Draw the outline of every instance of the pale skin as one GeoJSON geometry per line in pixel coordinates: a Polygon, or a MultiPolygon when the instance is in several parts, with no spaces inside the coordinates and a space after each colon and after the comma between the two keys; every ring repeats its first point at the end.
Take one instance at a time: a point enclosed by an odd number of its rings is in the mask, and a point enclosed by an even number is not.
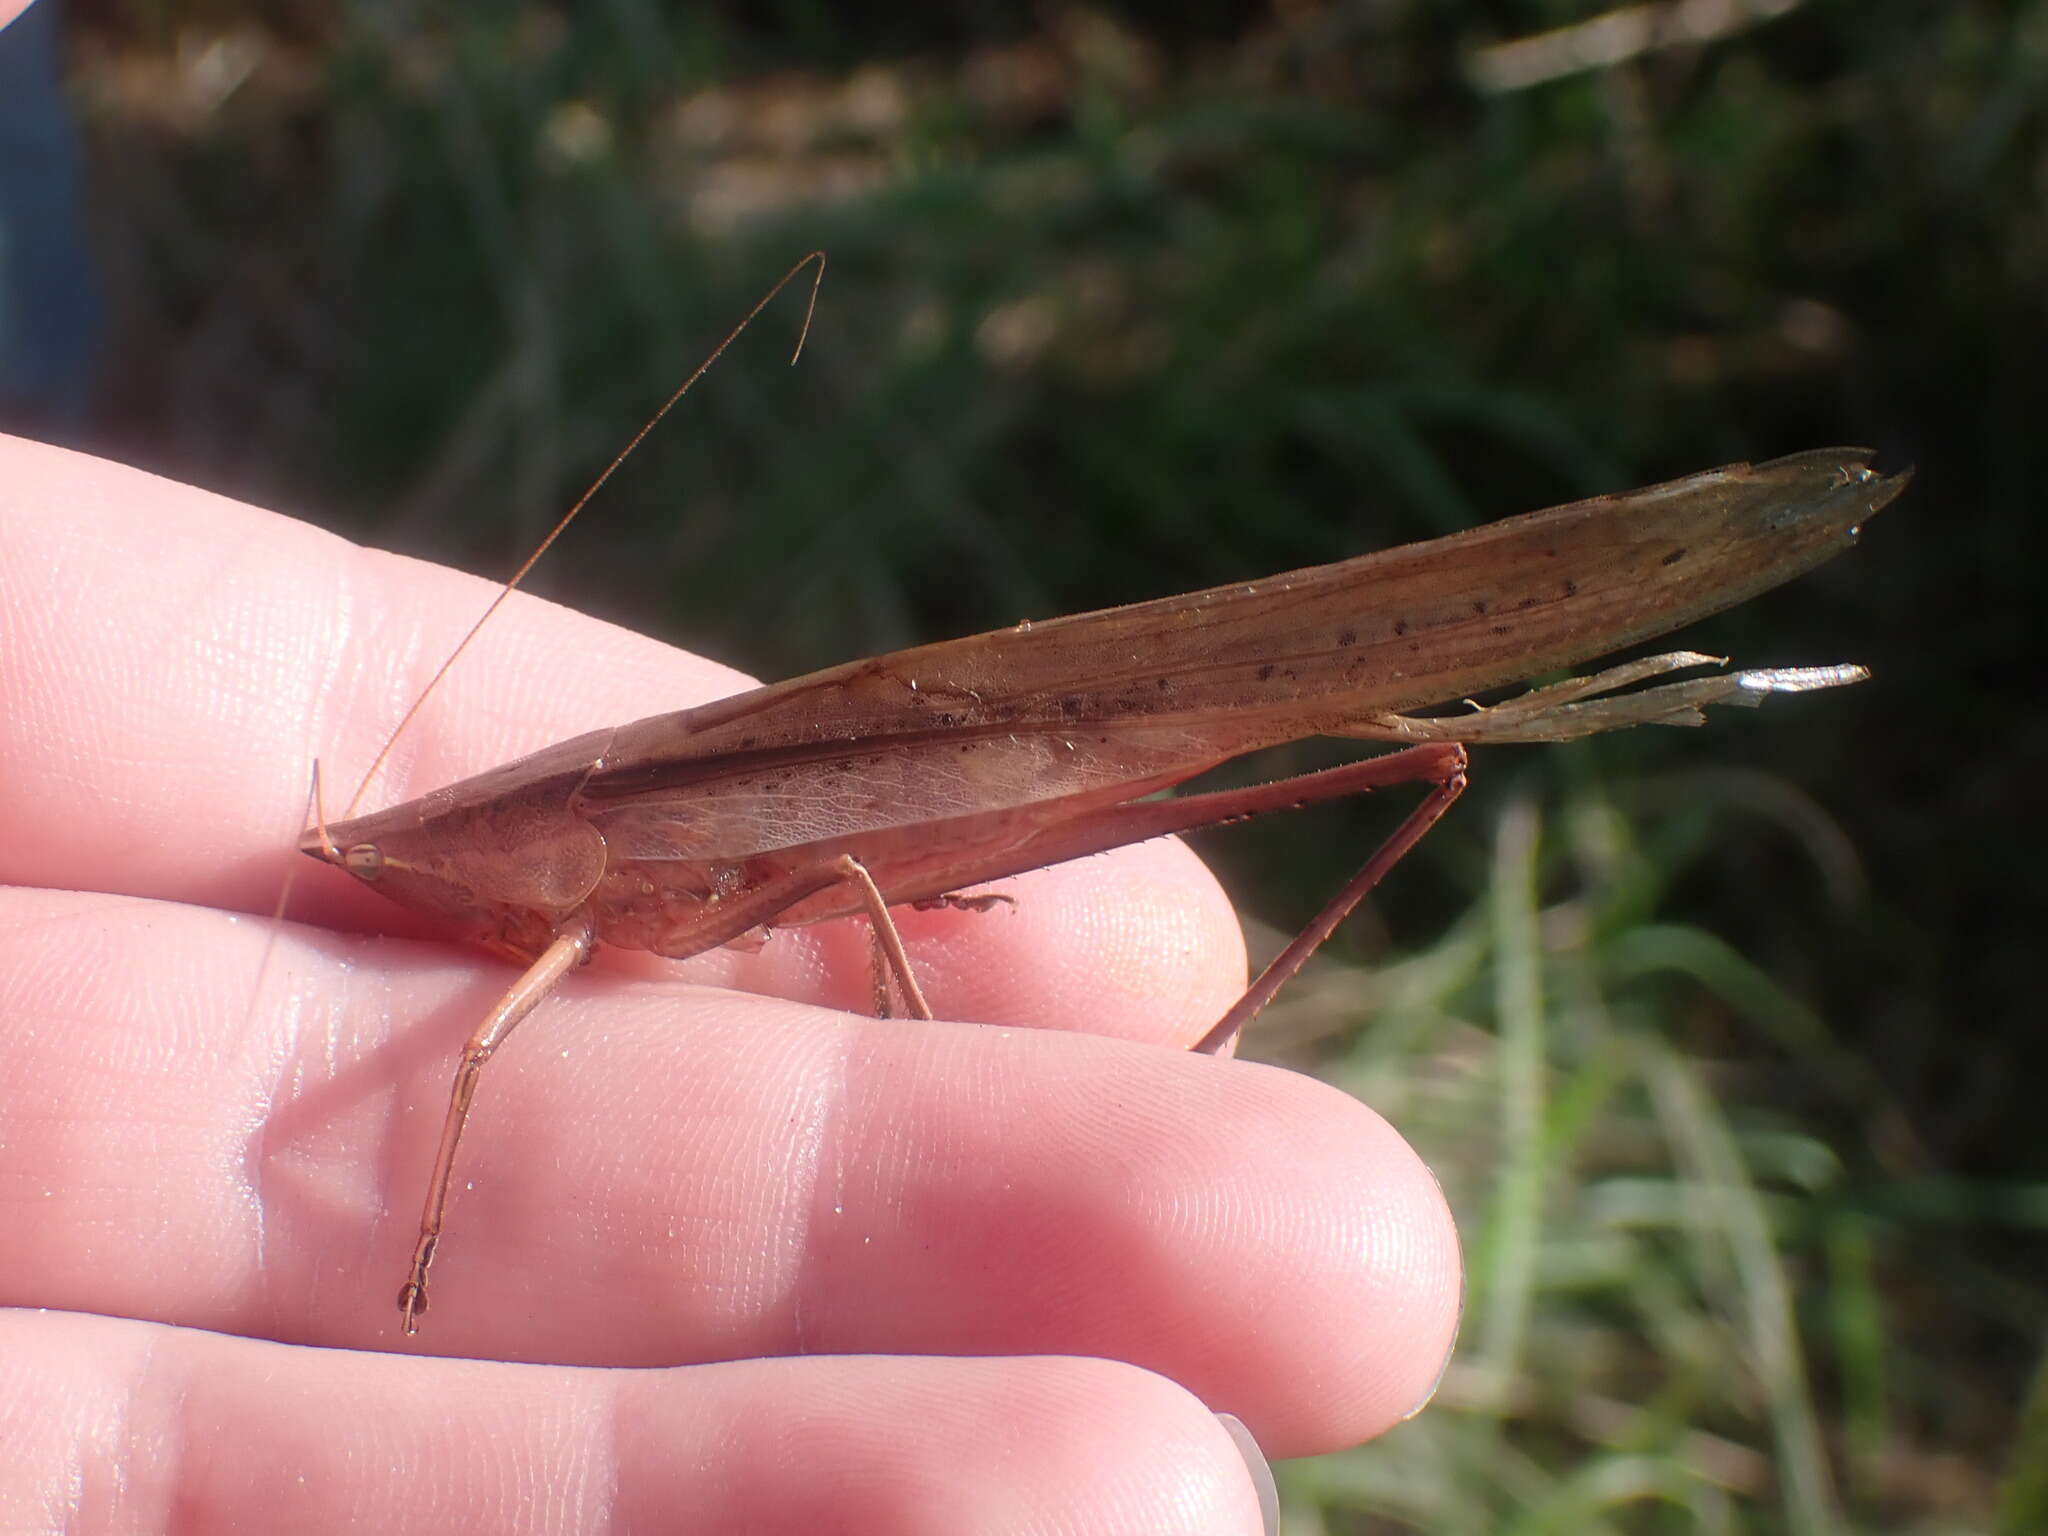
{"type": "MultiPolygon", "coordinates": [[[[865,939],[839,922],[677,965],[612,954],[574,978],[499,1056],[463,1149],[463,1241],[437,1267],[435,1327],[408,1345],[390,1305],[443,1111],[449,1056],[511,971],[440,940],[335,872],[310,868],[252,1008],[251,995],[315,752],[343,779],[359,769],[491,588],[136,473],[15,441],[0,442],[0,941],[0,1188],[10,1195],[1,1269],[0,1434],[0,1511],[88,1530],[183,1520],[255,1528],[498,1529],[544,1485],[556,1492],[552,1530],[590,1529],[636,1511],[688,1511],[708,1529],[813,1530],[824,1498],[847,1530],[968,1530],[1029,1509],[1049,1528],[1111,1532],[1257,1530],[1249,1477],[1211,1410],[1235,1412],[1275,1457],[1332,1449],[1374,1436],[1425,1401],[1452,1341],[1460,1277],[1450,1220],[1428,1171],[1372,1111],[1306,1078],[1182,1052],[1244,987],[1242,947],[1228,902],[1180,844],[1151,843],[1007,882],[1014,909],[908,914],[904,934],[940,1018],[1036,1027],[871,1020],[865,939]]],[[[569,735],[731,691],[734,673],[523,597],[511,603],[408,736],[377,804],[423,791],[569,735]]]]}

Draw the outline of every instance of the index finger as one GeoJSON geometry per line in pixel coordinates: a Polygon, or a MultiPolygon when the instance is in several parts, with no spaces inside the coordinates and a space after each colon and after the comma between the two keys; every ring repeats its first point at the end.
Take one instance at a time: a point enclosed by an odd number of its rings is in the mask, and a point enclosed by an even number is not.
{"type": "MultiPolygon", "coordinates": [[[[274,906],[302,817],[310,766],[319,757],[331,784],[353,786],[406,708],[498,589],[481,579],[351,544],[310,526],[119,466],[22,440],[0,439],[0,709],[21,727],[0,737],[0,774],[13,790],[0,810],[0,879],[14,884],[105,891],[264,913],[274,906]]],[[[956,1016],[1095,1027],[1146,1038],[1192,1040],[1242,986],[1242,945],[1226,902],[1189,854],[1171,843],[1104,856],[1033,879],[1017,913],[923,913],[909,924],[934,969],[954,984],[933,1001],[956,1016]]],[[[407,798],[578,733],[689,705],[746,685],[740,674],[528,595],[515,593],[404,736],[375,789],[381,803],[407,798]]],[[[859,944],[826,933],[802,935],[757,961],[719,960],[696,972],[811,1001],[858,1002],[867,956],[859,944]]],[[[336,926],[418,934],[423,927],[334,871],[306,866],[292,914],[336,926]]]]}

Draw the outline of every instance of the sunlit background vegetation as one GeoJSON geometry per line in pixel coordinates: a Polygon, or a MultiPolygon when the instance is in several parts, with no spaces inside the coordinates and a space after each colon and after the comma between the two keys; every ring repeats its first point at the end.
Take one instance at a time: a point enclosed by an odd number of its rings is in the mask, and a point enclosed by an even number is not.
{"type": "MultiPolygon", "coordinates": [[[[1466,1230],[1473,1288],[1461,1352],[1437,1407],[1369,1448],[1283,1468],[1288,1532],[2048,1531],[2042,926],[2041,485],[2048,476],[2048,3],[1675,0],[1607,12],[1599,0],[1277,0],[1271,5],[692,6],[82,0],[64,7],[63,83],[79,127],[96,302],[90,390],[15,399],[8,421],[410,551],[503,572],[720,333],[799,255],[823,247],[831,267],[803,363],[785,367],[800,304],[772,314],[642,453],[544,573],[542,590],[769,676],[950,633],[1313,563],[1605,489],[1830,443],[1868,443],[1921,477],[1849,558],[1682,638],[1754,665],[1865,661],[1876,682],[1678,731],[1483,753],[1476,791],[1258,1034],[1251,1048],[1329,1076],[1390,1114],[1441,1171],[1466,1230]]],[[[1385,807],[1358,804],[1204,842],[1262,929],[1298,924],[1389,822],[1385,807]]]]}

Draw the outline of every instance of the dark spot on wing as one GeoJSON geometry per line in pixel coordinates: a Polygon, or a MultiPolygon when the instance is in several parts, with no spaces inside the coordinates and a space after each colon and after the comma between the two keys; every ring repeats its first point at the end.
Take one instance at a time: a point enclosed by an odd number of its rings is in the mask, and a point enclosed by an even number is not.
{"type": "Polygon", "coordinates": [[[1358,640],[1358,632],[1352,628],[1346,628],[1338,633],[1337,642],[1339,646],[1347,648],[1355,645],[1358,640]]]}
{"type": "Polygon", "coordinates": [[[1689,552],[1686,548],[1682,547],[1671,552],[1661,559],[1660,565],[1667,567],[1674,565],[1685,558],[1689,552]]]}

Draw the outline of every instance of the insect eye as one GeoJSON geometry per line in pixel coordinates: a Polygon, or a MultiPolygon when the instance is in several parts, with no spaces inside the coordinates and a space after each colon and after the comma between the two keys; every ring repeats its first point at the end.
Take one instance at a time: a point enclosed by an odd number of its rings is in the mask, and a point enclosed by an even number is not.
{"type": "Polygon", "coordinates": [[[343,865],[349,872],[366,881],[373,881],[384,869],[384,857],[377,845],[365,843],[352,846],[345,850],[343,857],[343,865]]]}

